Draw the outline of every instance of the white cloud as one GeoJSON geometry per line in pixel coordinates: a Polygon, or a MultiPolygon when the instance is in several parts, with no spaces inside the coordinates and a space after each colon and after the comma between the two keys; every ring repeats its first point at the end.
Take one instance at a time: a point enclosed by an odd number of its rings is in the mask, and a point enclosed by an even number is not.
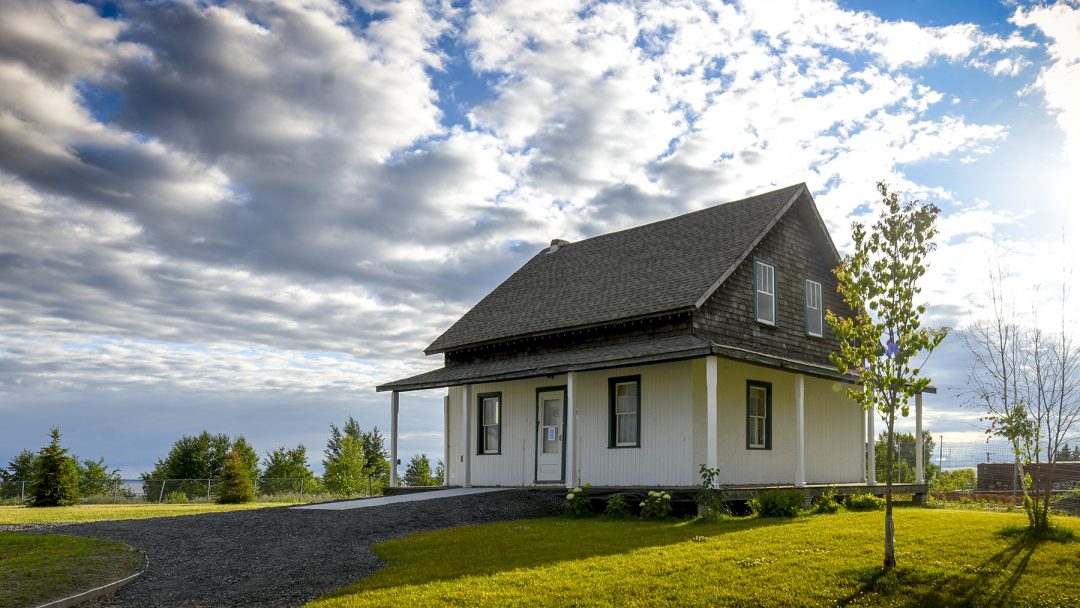
{"type": "Polygon", "coordinates": [[[1039,6],[1026,10],[1019,7],[1010,21],[1021,27],[1035,26],[1048,40],[1047,51],[1051,61],[1041,69],[1034,86],[1043,92],[1045,106],[1056,116],[1057,123],[1065,135],[1065,156],[1075,170],[1080,171],[1080,3],[1073,1],[1061,1],[1053,5],[1039,6]]]}

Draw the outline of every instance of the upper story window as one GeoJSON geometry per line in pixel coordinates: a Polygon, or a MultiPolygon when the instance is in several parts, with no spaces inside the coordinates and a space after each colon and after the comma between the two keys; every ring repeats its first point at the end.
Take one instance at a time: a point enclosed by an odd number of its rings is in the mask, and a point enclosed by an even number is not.
{"type": "Polygon", "coordinates": [[[822,337],[823,333],[822,300],[822,287],[820,283],[807,279],[805,282],[805,306],[806,330],[808,335],[818,337],[822,337]]]}
{"type": "Polygon", "coordinates": [[[755,314],[757,322],[777,326],[778,309],[776,283],[776,269],[774,265],[761,260],[755,260],[755,314]]]}
{"type": "Polygon", "coordinates": [[[478,394],[480,408],[479,419],[480,424],[478,454],[499,454],[501,441],[501,393],[478,394]]]}
{"type": "Polygon", "coordinates": [[[629,376],[631,377],[613,378],[609,379],[609,401],[610,405],[609,420],[609,447],[640,447],[640,376],[629,376]]]}

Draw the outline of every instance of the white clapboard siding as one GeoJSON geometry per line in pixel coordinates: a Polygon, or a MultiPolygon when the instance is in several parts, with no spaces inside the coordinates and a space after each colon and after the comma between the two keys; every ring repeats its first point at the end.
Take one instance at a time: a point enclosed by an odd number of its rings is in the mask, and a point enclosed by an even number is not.
{"type": "MultiPolygon", "coordinates": [[[[700,483],[699,468],[706,460],[705,363],[700,359],[578,373],[576,384],[576,445],[578,481],[599,486],[691,486],[700,483]],[[609,378],[641,375],[641,447],[609,448],[609,378]]],[[[795,482],[794,421],[794,373],[730,360],[718,360],[718,460],[722,484],[790,484],[795,482]],[[746,384],[749,379],[772,383],[772,450],[752,450],[746,448],[746,384]]],[[[471,447],[461,450],[461,386],[449,389],[450,482],[456,485],[464,483],[462,457],[471,458],[473,486],[518,486],[535,484],[536,426],[536,389],[566,386],[565,374],[551,377],[472,385],[471,447]],[[502,452],[497,455],[478,455],[478,394],[491,392],[502,393],[502,452]]],[[[807,483],[856,483],[862,479],[862,410],[846,396],[847,384],[805,376],[805,462],[807,483]]]]}
{"type": "Polygon", "coordinates": [[[576,399],[580,482],[601,486],[670,486],[693,485],[697,479],[696,466],[693,461],[692,392],[692,364],[689,360],[644,366],[579,373],[576,399]],[[641,447],[609,448],[609,413],[608,380],[614,377],[628,376],[641,374],[641,447]]]}
{"type": "MultiPolygon", "coordinates": [[[[790,484],[795,482],[795,373],[739,362],[720,359],[718,372],[719,442],[718,462],[723,483],[735,484],[790,484]],[[771,450],[747,449],[746,424],[747,380],[772,383],[772,431],[771,450]]],[[[804,376],[805,387],[804,400],[806,482],[811,483],[833,483],[856,482],[861,481],[862,412],[846,395],[847,384],[804,376]]]]}

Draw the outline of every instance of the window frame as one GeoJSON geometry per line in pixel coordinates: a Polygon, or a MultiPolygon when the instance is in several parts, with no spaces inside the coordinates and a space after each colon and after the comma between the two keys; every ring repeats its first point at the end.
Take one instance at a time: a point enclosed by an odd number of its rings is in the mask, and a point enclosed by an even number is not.
{"type": "Polygon", "coordinates": [[[752,380],[747,380],[746,399],[746,450],[772,450],[772,383],[752,380]],[[756,389],[765,391],[764,444],[752,444],[753,432],[753,421],[755,417],[752,412],[751,405],[751,394],[756,389]]]}
{"type": "Polygon", "coordinates": [[[478,431],[476,451],[477,455],[498,455],[502,454],[502,409],[503,401],[501,392],[489,392],[477,394],[477,421],[478,431]],[[486,399],[497,399],[497,404],[496,409],[497,423],[493,424],[485,424],[484,415],[484,403],[486,399]],[[495,451],[490,451],[486,449],[486,429],[493,426],[498,429],[497,435],[498,447],[495,451]]]}
{"type": "Polygon", "coordinates": [[[808,278],[804,282],[804,311],[806,335],[813,337],[823,337],[824,334],[823,293],[822,283],[808,278]],[[814,333],[811,328],[811,285],[816,286],[817,303],[816,310],[817,321],[819,329],[818,333],[814,333]]]}
{"type": "Polygon", "coordinates": [[[779,327],[779,272],[776,264],[767,259],[754,256],[753,287],[754,315],[756,322],[769,327],[779,327]],[[759,306],[759,299],[758,295],[766,293],[759,289],[759,285],[761,278],[761,267],[765,266],[771,269],[772,275],[772,291],[771,295],[773,304],[772,309],[772,321],[767,320],[762,318],[759,306]]]}
{"type": "Polygon", "coordinates": [[[629,376],[613,377],[608,379],[609,407],[609,449],[641,448],[641,422],[642,414],[641,391],[641,374],[629,376]],[[636,388],[636,434],[634,443],[617,443],[618,418],[621,415],[616,412],[616,391],[618,385],[634,383],[636,388]]]}

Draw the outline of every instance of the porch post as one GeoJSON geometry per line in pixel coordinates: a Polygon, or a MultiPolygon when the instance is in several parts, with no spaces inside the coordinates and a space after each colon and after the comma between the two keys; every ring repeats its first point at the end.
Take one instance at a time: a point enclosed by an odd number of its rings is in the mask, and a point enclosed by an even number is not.
{"type": "Polygon", "coordinates": [[[706,356],[706,410],[707,432],[707,443],[706,466],[711,469],[716,469],[718,465],[718,410],[717,387],[717,356],[706,356]]]}
{"type": "Polygon", "coordinates": [[[915,395],[916,403],[915,411],[916,409],[915,424],[916,428],[915,445],[916,449],[915,462],[916,467],[915,480],[917,484],[921,484],[925,483],[924,458],[923,432],[922,427],[923,403],[923,394],[920,392],[915,395]]]}
{"type": "Polygon", "coordinates": [[[867,431],[867,440],[866,444],[867,456],[867,484],[873,486],[877,484],[876,477],[876,462],[875,443],[876,439],[874,418],[875,412],[872,407],[866,411],[867,431]]]}
{"type": "Polygon", "coordinates": [[[391,391],[391,415],[390,448],[390,462],[391,466],[390,477],[390,487],[398,487],[398,430],[399,396],[398,391],[391,391]]]}
{"type": "Polygon", "coordinates": [[[444,468],[442,481],[444,486],[450,486],[450,439],[449,434],[452,430],[449,428],[450,420],[450,399],[448,394],[443,398],[444,414],[444,454],[443,458],[444,468]]]}
{"type": "Polygon", "coordinates": [[[462,461],[463,471],[462,482],[463,487],[471,487],[471,416],[472,386],[467,384],[462,387],[462,448],[462,461]]]}
{"type": "Polygon", "coordinates": [[[795,486],[801,488],[806,486],[805,475],[805,452],[804,429],[804,374],[797,374],[795,378],[795,451],[796,460],[795,481],[795,486]]]}
{"type": "Polygon", "coordinates": [[[566,412],[564,446],[565,450],[565,483],[567,488],[576,487],[578,482],[577,478],[575,428],[575,396],[576,372],[567,372],[566,412]]]}

